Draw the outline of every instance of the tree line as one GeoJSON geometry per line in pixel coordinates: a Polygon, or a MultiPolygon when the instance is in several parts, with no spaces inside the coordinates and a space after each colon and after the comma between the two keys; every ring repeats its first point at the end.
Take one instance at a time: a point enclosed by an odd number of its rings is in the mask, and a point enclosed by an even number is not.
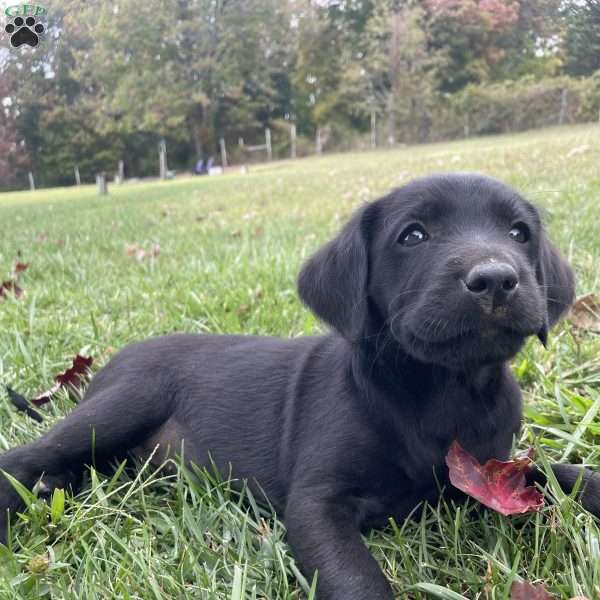
{"type": "Polygon", "coordinates": [[[219,138],[225,138],[233,160],[246,160],[239,139],[252,143],[263,140],[266,126],[272,131],[274,156],[289,156],[289,125],[296,125],[298,155],[313,153],[316,131],[326,148],[360,147],[367,144],[410,143],[533,127],[553,123],[597,119],[600,111],[600,4],[595,0],[222,0],[117,0],[113,2],[64,0],[47,15],[47,30],[36,49],[19,47],[0,53],[0,189],[26,187],[29,170],[41,185],[72,185],[76,166],[83,181],[91,181],[99,171],[115,172],[118,160],[124,160],[127,177],[157,174],[157,143],[167,141],[169,168],[190,169],[198,159],[219,155],[219,138]]]}

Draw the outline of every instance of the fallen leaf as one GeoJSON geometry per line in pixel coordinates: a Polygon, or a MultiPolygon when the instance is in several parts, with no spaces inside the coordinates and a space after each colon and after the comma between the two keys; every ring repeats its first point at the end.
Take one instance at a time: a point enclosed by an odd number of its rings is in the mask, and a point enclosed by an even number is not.
{"type": "Polygon", "coordinates": [[[238,316],[242,316],[243,315],[249,311],[250,307],[248,304],[242,304],[237,308],[236,313],[238,316]]]}
{"type": "Polygon", "coordinates": [[[29,263],[17,262],[13,268],[11,273],[10,274],[10,279],[14,281],[15,281],[19,278],[20,274],[29,268],[29,263]]]}
{"type": "Polygon", "coordinates": [[[136,253],[140,247],[136,244],[126,244],[125,246],[125,250],[128,256],[132,256],[136,254],[136,253]]]}
{"type": "Polygon", "coordinates": [[[15,298],[19,298],[23,295],[23,290],[17,285],[15,281],[11,279],[0,283],[0,298],[7,297],[11,292],[15,298]]]}
{"type": "Polygon", "coordinates": [[[62,386],[71,385],[75,386],[79,385],[82,375],[85,375],[93,362],[93,357],[85,357],[78,354],[73,360],[72,367],[55,377],[55,381],[59,382],[62,386]]]}
{"type": "Polygon", "coordinates": [[[586,152],[590,149],[589,145],[585,144],[585,145],[578,146],[571,149],[567,154],[567,158],[570,158],[586,152]]]}
{"type": "Polygon", "coordinates": [[[577,328],[598,333],[600,333],[600,302],[595,294],[591,293],[578,298],[571,308],[568,319],[577,328]]]}
{"type": "Polygon", "coordinates": [[[19,273],[24,271],[28,269],[30,265],[28,264],[30,263],[17,262],[15,265],[14,269],[14,273],[19,273]]]}
{"type": "Polygon", "coordinates": [[[55,377],[53,386],[30,401],[38,407],[48,402],[57,391],[62,388],[69,388],[75,391],[88,374],[88,371],[93,362],[93,357],[84,357],[80,355],[76,355],[70,368],[55,377]]]}
{"type": "Polygon", "coordinates": [[[538,510],[544,505],[543,496],[534,486],[525,487],[525,474],[532,462],[529,456],[508,461],[501,461],[494,459],[488,460],[482,467],[477,459],[464,450],[456,440],[451,446],[446,457],[446,463],[449,469],[449,475],[452,485],[474,498],[486,506],[504,515],[519,514],[538,510]]]}
{"type": "Polygon", "coordinates": [[[554,600],[553,596],[550,595],[543,584],[534,585],[527,582],[512,582],[510,600],[554,600]]]}
{"type": "Polygon", "coordinates": [[[159,256],[161,248],[159,244],[156,243],[151,246],[149,250],[145,249],[142,245],[138,244],[126,244],[125,249],[128,256],[134,256],[138,261],[142,261],[146,258],[150,256],[155,257],[159,256]]]}

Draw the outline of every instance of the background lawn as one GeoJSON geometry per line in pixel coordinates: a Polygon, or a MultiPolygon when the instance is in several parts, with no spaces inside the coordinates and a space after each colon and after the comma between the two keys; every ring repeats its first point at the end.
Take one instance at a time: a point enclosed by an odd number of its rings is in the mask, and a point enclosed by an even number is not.
{"type": "MultiPolygon", "coordinates": [[[[77,352],[94,355],[96,368],[105,363],[113,350],[137,339],[178,331],[294,336],[317,332],[321,326],[298,302],[295,277],[304,258],[338,229],[355,207],[416,176],[437,171],[473,170],[500,177],[545,209],[549,232],[577,269],[579,295],[600,290],[600,126],[588,125],[369,153],[334,155],[255,167],[246,176],[233,169],[227,176],[109,186],[110,196],[98,198],[92,186],[0,195],[0,281],[7,278],[17,259],[31,264],[20,279],[24,297],[0,299],[0,380],[31,396],[45,389],[77,352]],[[160,245],[160,254],[140,261],[127,253],[127,244],[160,245]]],[[[64,515],[56,505],[53,523],[44,504],[35,501],[14,532],[11,549],[0,549],[0,598],[305,598],[309,585],[302,579],[284,541],[283,525],[252,502],[230,493],[228,486],[208,474],[192,485],[183,476],[168,478],[146,466],[138,476],[133,470],[108,479],[96,473],[75,498],[67,498],[64,515]]],[[[536,515],[511,518],[442,503],[425,511],[420,522],[397,523],[368,539],[400,598],[506,598],[513,579],[541,580],[560,599],[580,594],[600,598],[600,532],[596,523],[568,498],[536,515]]],[[[519,446],[542,443],[548,459],[600,463],[600,336],[575,330],[566,322],[552,332],[548,352],[534,339],[513,363],[526,394],[526,425],[519,446]]],[[[0,391],[0,451],[35,438],[73,406],[62,396],[42,410],[49,417],[41,426],[15,411],[0,391]]]]}

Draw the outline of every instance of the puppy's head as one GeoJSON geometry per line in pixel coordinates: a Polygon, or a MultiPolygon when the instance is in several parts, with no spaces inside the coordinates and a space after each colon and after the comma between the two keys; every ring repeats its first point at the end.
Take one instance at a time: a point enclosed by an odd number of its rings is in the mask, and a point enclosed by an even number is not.
{"type": "Polygon", "coordinates": [[[385,331],[407,353],[422,361],[457,368],[469,365],[507,360],[517,352],[528,335],[538,335],[545,344],[548,330],[568,308],[574,296],[574,277],[571,269],[546,237],[537,210],[512,189],[498,181],[484,176],[467,174],[445,174],[416,180],[358,211],[335,239],[323,247],[304,265],[299,278],[299,290],[302,300],[321,318],[349,340],[357,342],[385,331]]]}

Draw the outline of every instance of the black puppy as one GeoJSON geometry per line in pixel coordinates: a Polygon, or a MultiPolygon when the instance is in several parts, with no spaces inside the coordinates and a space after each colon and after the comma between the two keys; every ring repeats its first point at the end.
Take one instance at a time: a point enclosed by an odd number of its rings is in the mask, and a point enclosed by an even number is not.
{"type": "MultiPolygon", "coordinates": [[[[92,380],[85,401],[41,439],[0,456],[0,467],[31,488],[41,477],[46,489],[64,485],[94,458],[109,458],[129,450],[146,457],[159,444],[158,460],[185,441],[185,457],[198,465],[207,465],[210,457],[222,471],[247,480],[257,495],[262,489],[284,520],[292,549],[309,578],[317,570],[319,599],[359,600],[392,599],[391,588],[361,539],[361,530],[385,525],[390,516],[402,521],[423,500],[435,502],[440,483],[448,482],[444,458],[453,439],[483,462],[491,458],[507,459],[521,420],[521,393],[506,364],[531,334],[545,342],[547,333],[573,301],[573,273],[545,236],[537,210],[514,191],[498,181],[478,175],[454,174],[419,179],[358,210],[336,238],[323,247],[304,265],[298,282],[302,300],[335,331],[325,336],[288,340],[261,337],[174,335],[131,345],[110,361],[92,380]]],[[[580,499],[591,512],[600,515],[600,477],[585,471],[580,499]]],[[[7,512],[19,509],[18,496],[5,478],[0,481],[0,531],[5,532],[7,512]]],[[[554,470],[563,488],[570,491],[582,469],[563,464],[554,470]]],[[[537,471],[531,478],[544,483],[544,475],[537,471]]]]}

